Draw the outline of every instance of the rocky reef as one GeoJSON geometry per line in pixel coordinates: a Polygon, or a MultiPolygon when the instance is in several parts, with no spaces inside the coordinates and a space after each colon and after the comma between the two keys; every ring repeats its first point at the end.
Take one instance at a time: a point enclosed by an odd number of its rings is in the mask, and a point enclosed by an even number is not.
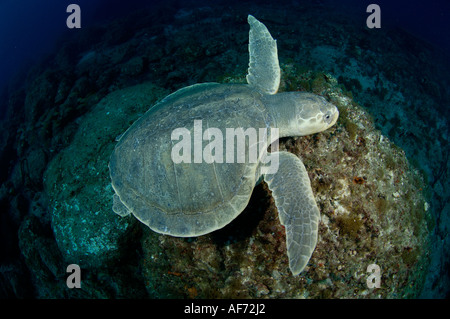
{"type": "MultiPolygon", "coordinates": [[[[257,188],[248,207],[237,220],[219,231],[197,238],[182,239],[154,233],[130,216],[122,218],[112,212],[112,192],[108,170],[109,157],[115,144],[114,138],[159,98],[164,97],[168,92],[148,82],[110,93],[85,115],[70,145],[53,158],[44,175],[45,188],[50,200],[51,226],[64,262],[77,264],[91,272],[106,272],[125,262],[131,246],[142,251],[140,258],[133,257],[135,267],[141,269],[142,282],[151,298],[227,298],[381,297],[416,297],[423,285],[424,273],[428,266],[429,234],[433,226],[423,194],[424,181],[419,172],[410,167],[403,152],[375,129],[369,116],[349,97],[343,94],[336,79],[324,73],[312,74],[312,91],[327,97],[339,107],[341,116],[336,127],[314,136],[284,139],[279,146],[300,156],[308,169],[317,201],[322,213],[318,245],[305,272],[300,277],[292,277],[288,267],[284,230],[279,222],[276,209],[265,183],[257,188]],[[367,266],[372,263],[379,264],[382,269],[383,288],[372,290],[366,287],[367,266]]],[[[291,87],[299,76],[293,65],[283,65],[283,73],[287,80],[283,81],[282,88],[291,87]]]]}
{"type": "Polygon", "coordinates": [[[420,152],[426,140],[431,139],[434,151],[447,141],[448,136],[420,126],[415,131],[407,121],[424,123],[437,116],[435,111],[423,110],[421,118],[401,116],[415,98],[416,109],[431,108],[436,103],[446,103],[448,97],[429,68],[426,84],[406,84],[415,70],[396,72],[394,60],[388,69],[383,47],[374,51],[367,39],[350,37],[346,25],[341,20],[320,25],[313,24],[315,14],[325,14],[314,5],[295,5],[291,11],[309,10],[309,15],[298,20],[281,8],[273,8],[270,4],[254,7],[245,1],[218,14],[208,6],[188,9],[163,8],[149,12],[141,12],[79,35],[64,43],[56,54],[30,71],[26,85],[11,92],[8,102],[8,134],[2,135],[2,162],[7,163],[8,171],[0,189],[0,204],[7,215],[2,214],[2,236],[6,242],[14,242],[0,266],[0,296],[55,298],[412,298],[420,296],[430,265],[442,263],[429,252],[439,248],[435,237],[445,233],[445,209],[447,164],[443,162],[448,151],[438,152],[436,161],[431,161],[431,150],[420,152]],[[248,60],[247,47],[248,28],[245,17],[250,11],[267,25],[278,42],[282,73],[281,91],[310,91],[325,97],[339,107],[340,117],[336,125],[325,132],[300,138],[282,138],[279,147],[298,155],[305,164],[321,214],[318,244],[306,269],[299,277],[293,277],[289,271],[284,232],[269,190],[264,183],[256,187],[248,206],[234,221],[222,229],[197,238],[177,238],[154,233],[131,216],[121,217],[113,213],[108,163],[117,137],[156,102],[175,90],[194,83],[210,81],[244,83],[248,60]],[[67,264],[78,263],[82,269],[83,289],[68,289],[65,283],[67,264]],[[375,263],[381,268],[381,288],[367,288],[367,267],[375,263]],[[292,30],[304,32],[300,41],[292,30]],[[410,99],[407,94],[419,89],[410,99]],[[434,174],[440,168],[442,177],[434,174]]]}
{"type": "MultiPolygon", "coordinates": [[[[326,96],[338,106],[342,115],[336,127],[311,137],[288,138],[281,141],[280,147],[296,154],[302,158],[309,173],[316,198],[322,213],[319,231],[318,245],[305,272],[294,278],[289,271],[286,251],[284,230],[278,220],[277,210],[265,184],[257,187],[247,208],[233,223],[214,233],[197,238],[184,239],[155,234],[147,229],[143,237],[143,272],[149,294],[153,296],[200,298],[390,298],[417,297],[423,284],[425,274],[429,261],[429,233],[434,227],[423,192],[424,182],[419,172],[410,167],[403,152],[375,129],[369,116],[350,98],[342,94],[335,79],[325,74],[315,74],[323,79],[313,84],[313,91],[326,96]],[[376,262],[382,269],[383,288],[373,290],[367,288],[367,265],[376,262]]],[[[286,77],[299,78],[293,67],[284,65],[283,70],[286,77]]]]}

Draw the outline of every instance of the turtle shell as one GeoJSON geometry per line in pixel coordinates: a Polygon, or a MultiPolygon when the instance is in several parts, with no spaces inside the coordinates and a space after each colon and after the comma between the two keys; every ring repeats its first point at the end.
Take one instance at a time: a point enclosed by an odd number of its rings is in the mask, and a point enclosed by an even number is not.
{"type": "MultiPolygon", "coordinates": [[[[261,94],[250,86],[243,84],[228,84],[206,83],[183,88],[168,96],[149,110],[122,135],[111,156],[109,167],[113,187],[115,191],[113,210],[120,214],[131,213],[138,219],[156,232],[184,237],[197,236],[211,232],[228,224],[246,207],[259,175],[259,160],[251,161],[248,155],[250,137],[245,138],[246,157],[244,162],[238,162],[238,138],[227,138],[227,129],[252,128],[259,132],[259,128],[269,128],[270,121],[266,109],[261,100],[261,94]],[[175,163],[172,157],[173,147],[181,141],[180,136],[172,136],[175,130],[180,129],[190,135],[190,144],[192,153],[201,147],[202,155],[208,144],[213,140],[222,138],[223,150],[215,149],[214,155],[222,153],[222,163],[216,162],[208,163],[203,156],[198,164],[193,154],[190,161],[175,163]],[[214,139],[200,139],[209,128],[219,129],[223,136],[214,135],[214,139]],[[228,159],[229,152],[234,152],[228,159]]],[[[267,148],[267,143],[260,148],[267,148]]]]}

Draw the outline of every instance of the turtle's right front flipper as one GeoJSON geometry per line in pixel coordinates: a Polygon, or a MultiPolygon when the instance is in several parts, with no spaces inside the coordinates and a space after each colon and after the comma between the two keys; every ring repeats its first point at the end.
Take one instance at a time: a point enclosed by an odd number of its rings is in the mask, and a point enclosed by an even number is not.
{"type": "Polygon", "coordinates": [[[318,226],[320,214],[311,189],[310,182],[307,172],[303,164],[299,158],[293,154],[284,151],[278,153],[279,157],[279,164],[278,171],[273,174],[265,174],[264,179],[272,192],[279,214],[281,224],[285,226],[287,252],[289,260],[289,266],[293,275],[297,275],[304,269],[310,258],[316,246],[318,234],[318,226]]]}

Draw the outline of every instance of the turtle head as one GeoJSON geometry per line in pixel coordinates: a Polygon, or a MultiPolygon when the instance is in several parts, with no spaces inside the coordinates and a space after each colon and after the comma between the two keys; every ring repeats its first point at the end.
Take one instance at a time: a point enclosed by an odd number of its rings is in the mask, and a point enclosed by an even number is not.
{"type": "Polygon", "coordinates": [[[286,92],[270,96],[271,101],[268,104],[268,108],[275,121],[275,125],[279,128],[280,137],[289,136],[302,136],[317,133],[327,129],[335,124],[339,116],[339,112],[336,106],[330,103],[324,98],[315,94],[303,92],[286,92]]]}
{"type": "Polygon", "coordinates": [[[298,92],[293,92],[294,98],[295,110],[294,108],[295,116],[292,125],[297,129],[300,136],[312,134],[326,130],[335,124],[339,116],[339,112],[336,106],[330,103],[324,98],[321,96],[310,93],[298,92]]]}

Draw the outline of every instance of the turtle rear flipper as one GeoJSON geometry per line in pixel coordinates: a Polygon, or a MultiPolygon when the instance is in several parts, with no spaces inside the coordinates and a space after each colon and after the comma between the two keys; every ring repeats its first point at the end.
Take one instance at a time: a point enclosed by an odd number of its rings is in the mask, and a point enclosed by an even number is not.
{"type": "Polygon", "coordinates": [[[117,194],[114,194],[113,197],[113,211],[117,214],[123,217],[127,216],[131,213],[130,212],[127,208],[122,202],[117,194]]]}

